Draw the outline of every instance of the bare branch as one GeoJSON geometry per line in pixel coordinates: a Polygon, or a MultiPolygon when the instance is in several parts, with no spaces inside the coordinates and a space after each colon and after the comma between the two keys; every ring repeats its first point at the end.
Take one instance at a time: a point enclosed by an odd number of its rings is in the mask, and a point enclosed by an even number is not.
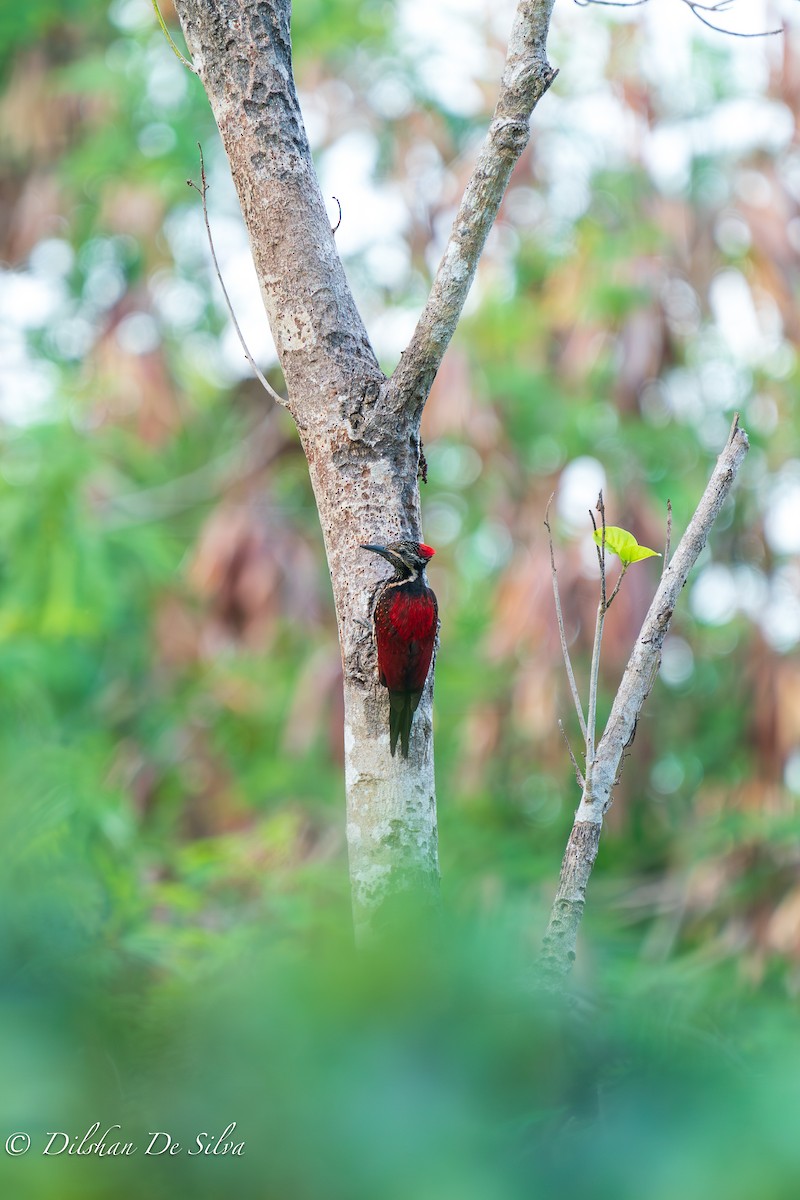
{"type": "Polygon", "coordinates": [[[606,603],[606,612],[610,607],[619,591],[620,587],[630,564],[627,562],[623,562],[621,571],[613,590],[606,603]]]}
{"type": "Polygon", "coordinates": [[[606,536],[606,525],[604,501],[602,490],[600,490],[596,507],[601,516],[602,532],[600,547],[601,591],[601,595],[604,609],[607,608],[606,599],[606,573],[605,568],[606,536]]]}
{"type": "Polygon", "coordinates": [[[599,663],[605,615],[605,608],[601,599],[598,605],[591,663],[589,691],[586,744],[586,771],[587,781],[591,784],[592,773],[595,749],[597,697],[599,674],[599,663]]]}
{"type": "Polygon", "coordinates": [[[512,28],[498,101],[485,140],[466,188],[427,301],[409,345],[390,380],[390,396],[397,407],[406,407],[416,414],[423,407],[466,300],[485,241],[494,222],[510,176],[529,139],[531,112],[557,76],[546,58],[546,42],[554,0],[519,0],[512,28]]]}
{"type": "Polygon", "coordinates": [[[669,562],[671,546],[672,524],[672,509],[671,500],[667,499],[667,518],[666,529],[665,548],[662,565],[662,579],[666,572],[669,562]]]}
{"type": "Polygon", "coordinates": [[[648,0],[573,0],[580,7],[587,7],[596,6],[605,7],[628,8],[638,7],[648,2],[648,0]]]}
{"type": "Polygon", "coordinates": [[[585,742],[587,733],[585,720],[572,666],[566,639],[555,561],[551,528],[549,522],[549,513],[554,495],[551,495],[547,505],[544,523],[548,533],[553,588],[557,619],[562,651],[571,692],[575,706],[582,735],[585,742]]]}
{"type": "Polygon", "coordinates": [[[562,984],[574,960],[577,935],[585,904],[586,889],[597,853],[604,816],[608,809],[624,752],[633,737],[641,710],[659,667],[661,650],[677,600],[691,570],[706,543],[710,531],[732,487],[749,447],[747,435],[738,425],[738,415],[701,500],[663,575],[624,673],[608,721],[593,762],[587,764],[587,782],[564,855],[560,879],[542,949],[541,962],[545,985],[554,989],[562,984]]]}
{"type": "MultiPolygon", "coordinates": [[[[753,38],[777,35],[783,32],[782,28],[746,33],[728,29],[715,24],[706,17],[704,13],[721,13],[729,11],[735,0],[720,0],[713,4],[705,4],[697,0],[682,0],[698,20],[712,30],[731,36],[743,38],[753,38]]],[[[648,0],[574,0],[579,7],[610,7],[624,9],[638,7],[648,2],[648,0]]]]}
{"type": "MultiPolygon", "coordinates": [[[[591,782],[595,752],[597,696],[599,677],[599,663],[605,616],[607,610],[605,564],[606,532],[605,510],[602,491],[598,495],[597,510],[601,513],[602,529],[600,544],[597,549],[600,572],[600,599],[598,605],[591,663],[586,742],[586,768],[587,788],[591,790],[591,782]]],[[[597,525],[593,514],[590,509],[590,517],[596,535],[597,525]]]]}
{"type": "Polygon", "coordinates": [[[208,185],[205,170],[202,146],[198,142],[198,148],[200,156],[201,184],[197,185],[193,180],[187,180],[187,185],[197,191],[201,198],[205,226],[214,268],[226,303],[227,308],[247,361],[261,385],[274,401],[281,405],[286,405],[287,401],[276,392],[269,383],[252,358],[239,325],[228,293],[221,274],[211,232],[207,206],[207,195],[208,185]]]}
{"type": "Polygon", "coordinates": [[[712,13],[727,11],[734,0],[722,0],[719,4],[707,5],[700,3],[696,0],[683,0],[696,18],[705,26],[717,32],[740,38],[754,38],[778,35],[784,32],[782,28],[773,29],[748,33],[731,30],[715,24],[702,14],[708,12],[712,13]]]}

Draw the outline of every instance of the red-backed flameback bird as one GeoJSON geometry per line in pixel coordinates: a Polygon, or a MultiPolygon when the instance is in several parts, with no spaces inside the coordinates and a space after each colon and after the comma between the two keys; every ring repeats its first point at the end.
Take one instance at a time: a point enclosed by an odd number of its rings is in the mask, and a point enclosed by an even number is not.
{"type": "Polygon", "coordinates": [[[377,588],[374,608],[374,631],[380,682],[388,689],[390,704],[390,750],[393,757],[399,740],[403,758],[407,758],[413,715],[418,706],[431,664],[438,623],[438,607],[435,595],[426,582],[425,569],[435,550],[427,545],[405,540],[385,545],[368,544],[361,547],[385,558],[394,567],[394,576],[377,588]]]}

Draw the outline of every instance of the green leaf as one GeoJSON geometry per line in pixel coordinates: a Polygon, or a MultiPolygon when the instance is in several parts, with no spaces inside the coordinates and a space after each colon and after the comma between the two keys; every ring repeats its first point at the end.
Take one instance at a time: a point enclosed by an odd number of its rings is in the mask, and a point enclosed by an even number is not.
{"type": "MultiPolygon", "coordinates": [[[[616,554],[625,565],[654,556],[661,556],[660,553],[646,547],[639,545],[633,535],[620,527],[606,526],[605,533],[605,542],[606,548],[616,554]]],[[[598,545],[602,545],[602,530],[596,530],[593,535],[595,541],[598,545]]]]}

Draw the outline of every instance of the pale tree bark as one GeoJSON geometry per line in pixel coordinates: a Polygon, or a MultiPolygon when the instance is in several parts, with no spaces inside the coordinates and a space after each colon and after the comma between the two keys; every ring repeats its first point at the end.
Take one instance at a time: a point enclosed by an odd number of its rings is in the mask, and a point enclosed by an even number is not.
{"type": "Polygon", "coordinates": [[[604,817],[609,809],[626,748],[632,743],[640,713],[660,668],[662,647],[679,596],[730,491],[749,448],[747,434],[738,426],[738,416],[704,493],[687,528],[664,572],[625,670],[604,732],[591,762],[587,762],[585,783],[562,863],[560,879],[542,949],[541,964],[545,985],[556,990],[562,985],[574,962],[578,931],[585,907],[587,885],[596,859],[604,817]]]}
{"type": "Polygon", "coordinates": [[[409,759],[389,756],[387,695],[378,682],[370,621],[370,602],[383,571],[374,556],[359,550],[359,544],[422,539],[417,478],[420,455],[419,426],[423,405],[461,312],[481,252],[511,172],[528,139],[530,111],[555,77],[546,60],[545,42],[554,0],[520,0],[513,26],[498,104],[417,330],[390,381],[380,369],[342,268],[314,169],[292,75],[289,0],[176,0],[175,5],[195,69],[208,95],[239,196],[267,314],[286,381],[288,400],[308,461],[331,575],[344,672],[347,833],[356,928],[363,935],[391,895],[410,890],[435,900],[439,879],[432,729],[432,674],[415,717],[409,759]]]}

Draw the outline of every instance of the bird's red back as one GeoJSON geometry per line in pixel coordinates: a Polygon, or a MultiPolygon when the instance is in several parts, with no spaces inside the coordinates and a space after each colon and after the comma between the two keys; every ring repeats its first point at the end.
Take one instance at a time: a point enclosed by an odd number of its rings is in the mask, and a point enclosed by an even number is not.
{"type": "Polygon", "coordinates": [[[436,598],[430,589],[417,580],[408,583],[385,587],[378,600],[375,611],[375,623],[379,670],[382,682],[391,692],[416,692],[423,688],[430,666],[436,634],[438,612],[436,598]]]}

